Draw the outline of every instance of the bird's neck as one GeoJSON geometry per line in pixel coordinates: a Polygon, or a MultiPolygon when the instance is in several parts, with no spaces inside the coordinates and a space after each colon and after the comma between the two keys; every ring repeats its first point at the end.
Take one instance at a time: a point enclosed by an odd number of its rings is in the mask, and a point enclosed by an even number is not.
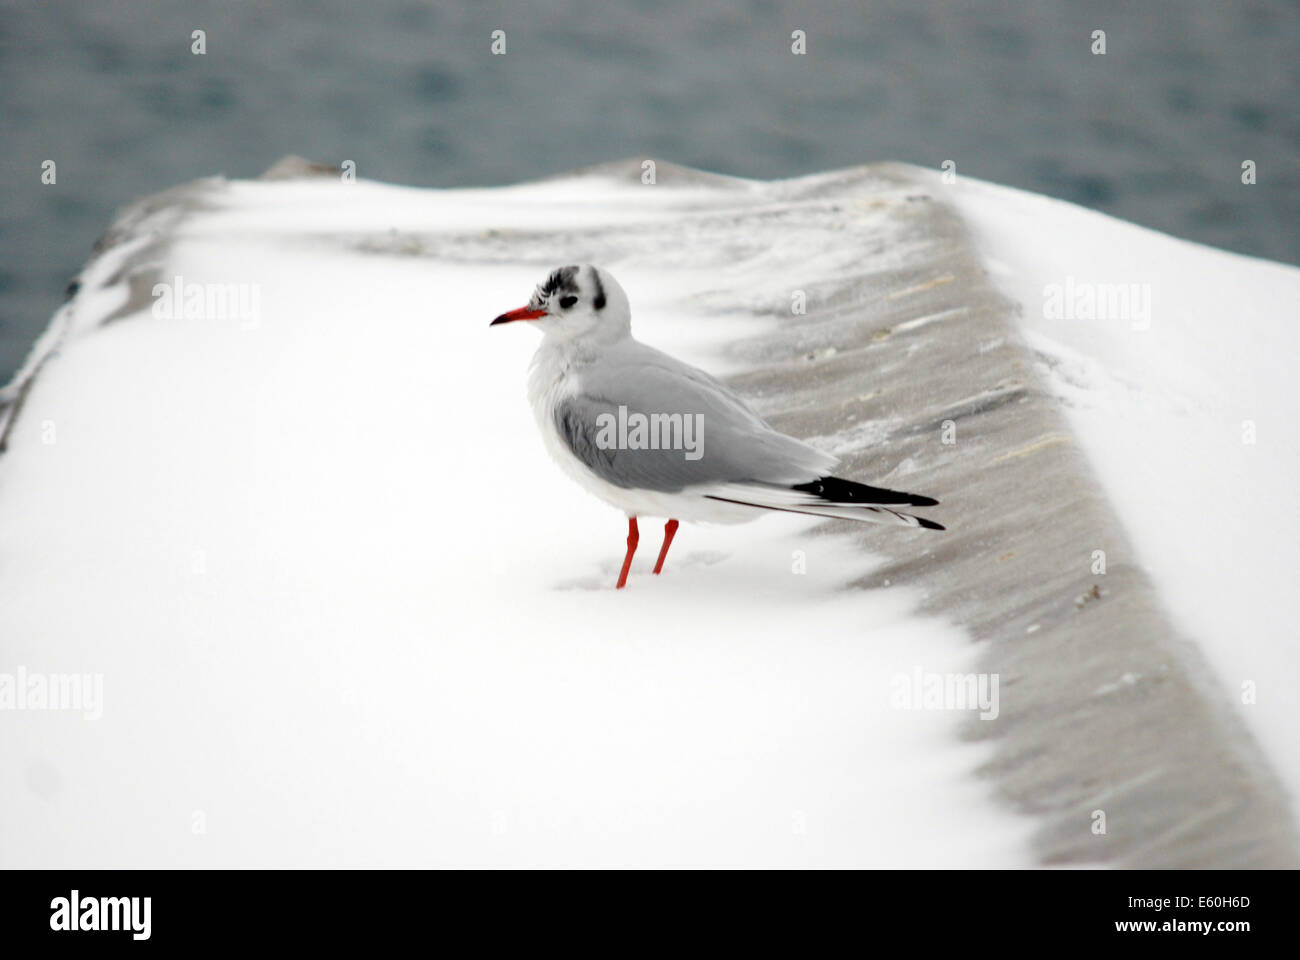
{"type": "Polygon", "coordinates": [[[595,361],[598,357],[633,342],[628,330],[616,331],[593,331],[574,336],[564,336],[556,334],[549,334],[543,338],[534,359],[534,366],[544,366],[562,371],[579,368],[595,361]]]}

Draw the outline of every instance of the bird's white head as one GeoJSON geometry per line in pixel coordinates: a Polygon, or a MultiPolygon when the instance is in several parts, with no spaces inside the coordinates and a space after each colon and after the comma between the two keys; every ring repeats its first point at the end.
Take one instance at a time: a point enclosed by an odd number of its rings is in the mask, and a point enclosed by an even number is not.
{"type": "Polygon", "coordinates": [[[630,333],[630,307],[626,294],[616,280],[606,271],[589,264],[558,267],[535,290],[527,305],[500,315],[492,321],[491,325],[520,321],[533,321],[547,337],[557,336],[566,339],[577,337],[594,337],[616,339],[630,333]]]}

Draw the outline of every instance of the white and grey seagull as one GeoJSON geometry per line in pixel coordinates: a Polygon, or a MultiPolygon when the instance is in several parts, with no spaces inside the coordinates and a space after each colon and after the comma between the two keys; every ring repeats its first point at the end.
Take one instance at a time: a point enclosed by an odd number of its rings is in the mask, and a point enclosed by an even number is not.
{"type": "Polygon", "coordinates": [[[609,273],[590,264],[557,268],[536,288],[527,305],[497,316],[490,325],[531,320],[544,334],[529,371],[528,395],[546,448],[563,469],[581,485],[628,516],[627,550],[615,588],[624,588],[639,539],[638,516],[667,517],[663,543],[653,573],[660,573],[680,520],[699,522],[743,522],[771,510],[942,530],[941,524],[894,509],[898,506],[935,506],[937,499],[865,485],[830,475],[838,459],[769,426],[734,392],[704,372],[632,338],[627,294],[609,273]]]}

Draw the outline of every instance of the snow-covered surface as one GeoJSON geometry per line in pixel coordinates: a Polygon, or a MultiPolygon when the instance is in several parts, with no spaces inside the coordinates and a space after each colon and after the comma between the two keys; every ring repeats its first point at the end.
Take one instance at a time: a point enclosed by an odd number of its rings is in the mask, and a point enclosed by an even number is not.
{"type": "MultiPolygon", "coordinates": [[[[815,521],[775,518],[742,527],[682,528],[663,577],[649,576],[659,530],[648,523],[627,591],[610,590],[623,549],[624,519],[570,484],[546,458],[523,396],[533,331],[486,325],[500,311],[521,304],[548,267],[577,258],[562,248],[524,265],[510,232],[527,227],[579,231],[644,222],[650,243],[711,193],[702,189],[654,190],[589,178],[498,190],[438,192],[326,181],[223,185],[170,236],[157,274],[191,283],[256,284],[257,318],[160,319],[145,308],[98,328],[127,298],[124,284],[78,296],[60,348],[35,381],[0,461],[0,672],[103,674],[102,719],[64,710],[0,712],[0,863],[6,866],[285,865],[1027,865],[1029,825],[993,803],[988,782],[973,775],[990,748],[957,740],[964,713],[891,708],[895,676],[973,670],[968,637],[949,624],[915,613],[920,597],[900,589],[843,590],[875,562],[835,537],[809,535],[815,521]],[[479,235],[495,263],[394,253],[391,229],[479,235]]],[[[706,314],[695,294],[708,284],[711,304],[771,281],[770,266],[715,278],[637,269],[634,260],[609,263],[633,299],[634,329],[643,339],[726,374],[721,342],[757,319],[706,314]]],[[[1194,511],[1194,523],[1231,518],[1227,500],[1194,511]]],[[[1211,542],[1204,563],[1224,574],[1233,561],[1211,542]]],[[[110,278],[124,253],[114,251],[92,268],[110,278]]],[[[1233,498],[1251,514],[1285,500],[1233,498]]],[[[1280,444],[1281,429],[1261,410],[1261,434],[1280,444]]]]}
{"type": "Polygon", "coordinates": [[[941,186],[935,177],[935,194],[952,199],[967,220],[987,268],[1000,288],[1021,304],[1021,327],[1073,429],[1178,628],[1200,644],[1219,680],[1214,693],[1241,711],[1295,799],[1300,796],[1300,717],[1294,692],[1300,687],[1300,592],[1294,587],[1300,559],[1295,502],[1300,460],[1294,368],[1300,353],[1300,269],[1189,243],[1050,198],[963,178],[955,186],[941,186]],[[1085,298],[1097,284],[1136,285],[1132,309],[1090,319],[1085,298]]]}

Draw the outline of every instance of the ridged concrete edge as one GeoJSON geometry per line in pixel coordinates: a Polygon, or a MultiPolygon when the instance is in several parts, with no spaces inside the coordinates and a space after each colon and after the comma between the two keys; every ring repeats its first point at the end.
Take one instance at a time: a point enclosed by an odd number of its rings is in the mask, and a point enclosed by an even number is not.
{"type": "Polygon", "coordinates": [[[11,380],[0,391],[0,454],[7,452],[9,436],[27,397],[45,364],[55,357],[70,338],[134,312],[151,302],[154,285],[164,279],[160,270],[166,244],[185,216],[205,206],[207,197],[226,182],[220,178],[204,178],[137,199],[120,210],[107,230],[96,240],[87,263],[67,287],[65,301],[11,380]],[[104,317],[81,317],[85,296],[125,285],[126,301],[104,317]]]}
{"type": "Polygon", "coordinates": [[[969,736],[992,741],[997,754],[986,771],[1012,806],[1043,821],[1034,842],[1044,864],[1106,863],[1131,867],[1294,867],[1300,863],[1295,826],[1283,788],[1196,646],[1176,631],[1053,397],[1035,373],[1034,359],[1017,332],[1016,305],[993,288],[959,216],[919,172],[900,164],[844,171],[832,186],[812,185],[807,197],[881,193],[883,183],[916,190],[912,201],[890,205],[895,234],[912,253],[903,269],[872,270],[869,238],[863,241],[863,270],[808,299],[820,306],[769,339],[771,363],[739,381],[746,390],[791,389],[794,407],[779,425],[800,435],[832,434],[846,408],[896,424],[886,439],[848,460],[845,473],[941,497],[943,506],[929,512],[950,528],[933,539],[856,526],[848,531],[893,561],[861,583],[862,588],[907,583],[926,593],[925,609],[964,625],[981,645],[982,669],[1000,677],[1000,714],[995,721],[970,721],[969,736]],[[1092,574],[1094,550],[1105,550],[1106,574],[1092,574]],[[812,355],[805,363],[778,360],[798,349],[812,355]],[[1095,811],[1105,812],[1105,834],[1094,832],[1095,811]],[[881,475],[882,460],[908,467],[881,475]],[[835,355],[817,359],[822,343],[835,346],[835,355]],[[942,443],[946,421],[954,444],[942,443]]]}

